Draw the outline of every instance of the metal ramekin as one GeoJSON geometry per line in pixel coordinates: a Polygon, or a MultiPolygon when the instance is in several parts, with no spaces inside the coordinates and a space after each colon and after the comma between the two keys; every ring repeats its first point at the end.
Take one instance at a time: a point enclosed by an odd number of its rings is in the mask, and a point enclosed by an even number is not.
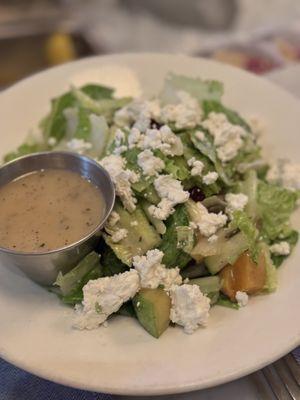
{"type": "Polygon", "coordinates": [[[20,268],[28,277],[40,284],[45,285],[51,285],[55,280],[59,271],[66,272],[74,266],[87,254],[96,246],[101,234],[100,231],[112,210],[114,205],[115,197],[115,189],[109,175],[104,168],[91,158],[75,153],[60,151],[62,152],[43,152],[21,157],[6,164],[0,168],[0,186],[1,186],[25,174],[44,169],[56,169],[69,170],[79,174],[98,187],[102,192],[106,206],[105,213],[94,230],[90,233],[76,242],[58,249],[45,252],[22,252],[0,247],[0,259],[8,266],[13,264],[20,268]]]}

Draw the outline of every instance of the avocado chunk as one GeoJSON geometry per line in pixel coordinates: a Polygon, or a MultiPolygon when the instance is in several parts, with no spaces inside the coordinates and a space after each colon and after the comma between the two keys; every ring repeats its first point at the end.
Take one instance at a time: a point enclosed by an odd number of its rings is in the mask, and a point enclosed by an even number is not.
{"type": "Polygon", "coordinates": [[[168,328],[170,321],[170,315],[171,301],[169,297],[165,291],[160,288],[155,289],[141,289],[139,293],[133,298],[133,303],[136,314],[139,321],[146,331],[156,338],[159,338],[164,331],[168,328]]]}
{"type": "Polygon", "coordinates": [[[189,280],[189,284],[194,284],[198,285],[202,293],[206,295],[210,298],[211,302],[211,305],[215,304],[217,301],[219,297],[219,293],[221,288],[221,284],[220,279],[218,276],[207,276],[209,277],[204,277],[200,278],[192,279],[189,280]]]}

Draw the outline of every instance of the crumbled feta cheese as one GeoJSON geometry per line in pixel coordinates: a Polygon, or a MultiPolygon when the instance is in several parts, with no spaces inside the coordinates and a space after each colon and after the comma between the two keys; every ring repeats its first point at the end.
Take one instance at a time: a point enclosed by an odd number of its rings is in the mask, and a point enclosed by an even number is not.
{"type": "Polygon", "coordinates": [[[180,181],[175,179],[170,175],[161,175],[154,180],[154,186],[159,196],[162,200],[160,202],[157,206],[151,205],[148,210],[150,214],[159,219],[164,220],[175,211],[174,206],[180,203],[183,203],[187,201],[189,197],[189,192],[183,190],[182,185],[180,181]]]}
{"type": "Polygon", "coordinates": [[[218,173],[213,171],[214,172],[210,172],[203,176],[203,183],[207,185],[210,185],[216,182],[218,178],[218,173]]]}
{"type": "Polygon", "coordinates": [[[270,252],[276,255],[281,255],[286,256],[290,254],[290,247],[289,243],[285,241],[280,241],[282,242],[276,243],[270,246],[270,252]]]}
{"type": "Polygon", "coordinates": [[[249,298],[248,297],[247,293],[242,291],[237,291],[235,297],[236,301],[237,301],[239,306],[241,307],[245,307],[248,303],[249,298]]]}
{"type": "Polygon", "coordinates": [[[131,221],[130,224],[132,226],[137,226],[138,225],[138,221],[134,220],[136,221],[131,221]]]}
{"type": "Polygon", "coordinates": [[[119,126],[128,126],[132,124],[136,128],[141,132],[145,132],[150,126],[151,120],[158,120],[160,117],[160,106],[158,100],[147,100],[137,99],[115,113],[114,122],[119,126]]]}
{"type": "Polygon", "coordinates": [[[227,193],[225,196],[225,200],[227,203],[226,210],[227,214],[231,215],[235,211],[241,211],[244,209],[248,202],[248,196],[242,193],[235,194],[233,193],[227,193]]]}
{"type": "Polygon", "coordinates": [[[156,175],[164,169],[165,165],[164,161],[158,157],[154,156],[153,152],[151,150],[147,149],[138,154],[138,159],[137,161],[138,165],[142,168],[144,176],[145,175],[151,176],[156,175]]]}
{"type": "Polygon", "coordinates": [[[209,237],[213,235],[222,227],[226,224],[227,220],[227,216],[221,212],[217,214],[215,213],[209,213],[206,207],[204,207],[199,201],[195,204],[196,212],[195,210],[193,221],[196,225],[202,235],[206,237],[209,237]]]}
{"type": "Polygon", "coordinates": [[[183,326],[185,333],[191,334],[201,325],[206,325],[209,315],[210,303],[210,299],[201,293],[199,286],[195,285],[184,284],[180,286],[173,286],[170,291],[171,303],[172,303],[170,315],[171,321],[179,325],[183,326]]]}
{"type": "Polygon", "coordinates": [[[182,185],[180,181],[175,179],[170,175],[160,175],[154,182],[154,186],[158,194],[162,198],[166,198],[170,200],[176,204],[182,203],[188,200],[189,196],[189,192],[183,190],[182,185]]]}
{"type": "Polygon", "coordinates": [[[126,145],[122,145],[118,147],[117,147],[113,150],[113,154],[120,155],[125,152],[126,152],[128,148],[126,145]]]}
{"type": "Polygon", "coordinates": [[[116,146],[120,146],[121,144],[125,142],[125,134],[121,129],[117,129],[115,133],[115,136],[114,141],[116,145],[116,146]]]}
{"type": "Polygon", "coordinates": [[[83,301],[81,306],[77,306],[75,310],[77,315],[74,326],[79,329],[95,329],[106,320],[108,316],[117,311],[121,306],[124,303],[135,296],[140,287],[140,283],[139,276],[136,270],[132,269],[131,270],[114,276],[101,278],[94,280],[90,280],[83,288],[83,301]]]}
{"type": "Polygon", "coordinates": [[[57,142],[56,138],[54,137],[50,137],[48,140],[48,145],[51,146],[55,146],[57,142]]]}
{"type": "Polygon", "coordinates": [[[114,121],[117,126],[122,127],[128,126],[132,121],[131,120],[131,114],[128,109],[128,106],[126,106],[116,111],[114,115],[114,121]]]}
{"type": "Polygon", "coordinates": [[[117,129],[115,133],[114,144],[115,142],[115,148],[113,152],[114,154],[119,155],[126,151],[127,151],[127,146],[124,144],[126,140],[125,135],[125,134],[121,129],[117,129]]]}
{"type": "Polygon", "coordinates": [[[205,140],[205,136],[204,132],[200,131],[196,131],[195,134],[196,139],[200,141],[204,141],[205,140]]]}
{"type": "Polygon", "coordinates": [[[269,182],[279,184],[289,189],[294,190],[300,190],[300,164],[291,162],[288,160],[280,159],[276,164],[272,165],[267,174],[267,179],[269,182]]]}
{"type": "Polygon", "coordinates": [[[98,162],[108,171],[111,178],[115,185],[116,190],[116,194],[120,197],[125,208],[129,211],[133,211],[136,207],[136,199],[133,195],[131,184],[138,181],[139,177],[135,172],[128,169],[125,169],[126,161],[124,158],[119,155],[109,155],[98,162]]]}
{"type": "Polygon", "coordinates": [[[152,205],[148,207],[148,210],[150,214],[151,215],[155,218],[161,220],[166,220],[171,214],[175,212],[175,210],[173,206],[173,202],[167,199],[162,199],[157,206],[152,205]]]}
{"type": "Polygon", "coordinates": [[[190,167],[192,167],[191,171],[191,175],[194,176],[201,176],[204,166],[203,162],[199,160],[195,160],[197,159],[194,157],[192,157],[192,158],[187,161],[189,162],[187,162],[190,167]]]}
{"type": "Polygon", "coordinates": [[[197,100],[184,91],[178,91],[177,95],[179,102],[175,104],[168,104],[161,109],[161,114],[160,119],[165,123],[170,123],[170,122],[175,124],[176,129],[192,129],[200,123],[202,116],[202,111],[197,100]]]}
{"type": "Polygon", "coordinates": [[[190,222],[189,224],[190,228],[191,228],[195,230],[196,228],[197,230],[197,224],[195,222],[191,221],[190,222]]]}
{"type": "Polygon", "coordinates": [[[157,249],[147,251],[146,256],[137,256],[133,257],[133,265],[140,275],[141,287],[145,288],[149,288],[156,289],[160,284],[164,286],[165,290],[169,290],[172,285],[179,285],[182,283],[182,279],[179,273],[179,268],[172,268],[168,269],[162,264],[162,260],[164,253],[157,249]]]}
{"type": "Polygon", "coordinates": [[[88,150],[89,150],[92,148],[92,144],[82,139],[78,139],[74,138],[72,139],[66,143],[66,145],[69,150],[77,152],[81,154],[88,150]]]}
{"type": "Polygon", "coordinates": [[[115,211],[112,211],[108,219],[107,224],[110,227],[114,227],[120,219],[120,215],[115,211]]]}
{"type": "Polygon", "coordinates": [[[207,239],[209,243],[214,243],[218,240],[218,236],[214,234],[207,239]]]}
{"type": "Polygon", "coordinates": [[[137,128],[133,127],[130,132],[128,136],[128,145],[130,149],[134,147],[140,147],[140,144],[142,140],[143,136],[139,130],[137,128]]]}
{"type": "Polygon", "coordinates": [[[175,134],[172,131],[167,125],[164,125],[158,129],[147,129],[146,133],[142,136],[140,146],[144,149],[154,149],[152,150],[158,149],[162,151],[165,155],[174,156],[176,155],[179,156],[183,154],[183,145],[180,138],[175,134]]]}
{"type": "Polygon", "coordinates": [[[118,243],[119,242],[123,239],[127,237],[128,233],[128,230],[123,228],[120,228],[112,234],[111,239],[114,243],[118,243]]]}
{"type": "Polygon", "coordinates": [[[244,128],[238,125],[234,125],[230,123],[227,119],[226,114],[221,113],[210,112],[207,119],[202,122],[202,126],[207,129],[214,139],[214,145],[216,146],[217,154],[219,158],[222,162],[227,162],[233,159],[238,153],[238,152],[243,145],[243,139],[247,134],[244,128]]]}

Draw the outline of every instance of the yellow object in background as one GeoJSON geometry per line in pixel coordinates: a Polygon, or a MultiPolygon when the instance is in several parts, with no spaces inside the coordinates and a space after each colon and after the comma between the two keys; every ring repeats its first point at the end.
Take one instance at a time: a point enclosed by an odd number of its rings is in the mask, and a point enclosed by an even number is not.
{"type": "Polygon", "coordinates": [[[63,63],[69,61],[76,59],[76,52],[74,44],[72,39],[70,35],[62,33],[55,33],[50,36],[47,40],[45,50],[47,60],[51,65],[55,65],[63,63]]]}

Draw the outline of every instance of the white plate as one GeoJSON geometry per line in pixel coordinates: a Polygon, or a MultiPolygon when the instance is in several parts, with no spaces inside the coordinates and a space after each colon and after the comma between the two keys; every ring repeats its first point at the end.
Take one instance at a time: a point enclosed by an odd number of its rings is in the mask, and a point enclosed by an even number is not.
{"type": "MultiPolygon", "coordinates": [[[[113,393],[146,395],[182,392],[216,385],[242,376],[262,367],[283,355],[300,343],[299,311],[300,307],[300,246],[279,271],[280,289],[273,295],[252,297],[248,306],[239,311],[216,307],[212,310],[209,326],[191,335],[185,335],[180,328],[171,328],[158,340],[151,337],[134,320],[122,317],[115,318],[107,328],[84,332],[72,330],[72,310],[62,305],[56,297],[27,279],[8,265],[0,265],[0,354],[3,358],[24,369],[49,380],[79,388],[113,393]]],[[[300,162],[299,150],[300,104],[292,96],[270,83],[242,71],[210,61],[173,55],[135,54],[91,58],[52,69],[25,80],[0,95],[1,153],[13,149],[38,122],[48,109],[50,98],[66,89],[70,81],[83,82],[90,76],[94,79],[120,84],[120,93],[139,92],[139,86],[130,70],[134,71],[141,86],[148,94],[155,93],[160,89],[166,73],[170,70],[190,76],[219,79],[225,83],[225,103],[244,113],[260,113],[269,124],[270,154],[285,155],[300,162]]]]}

